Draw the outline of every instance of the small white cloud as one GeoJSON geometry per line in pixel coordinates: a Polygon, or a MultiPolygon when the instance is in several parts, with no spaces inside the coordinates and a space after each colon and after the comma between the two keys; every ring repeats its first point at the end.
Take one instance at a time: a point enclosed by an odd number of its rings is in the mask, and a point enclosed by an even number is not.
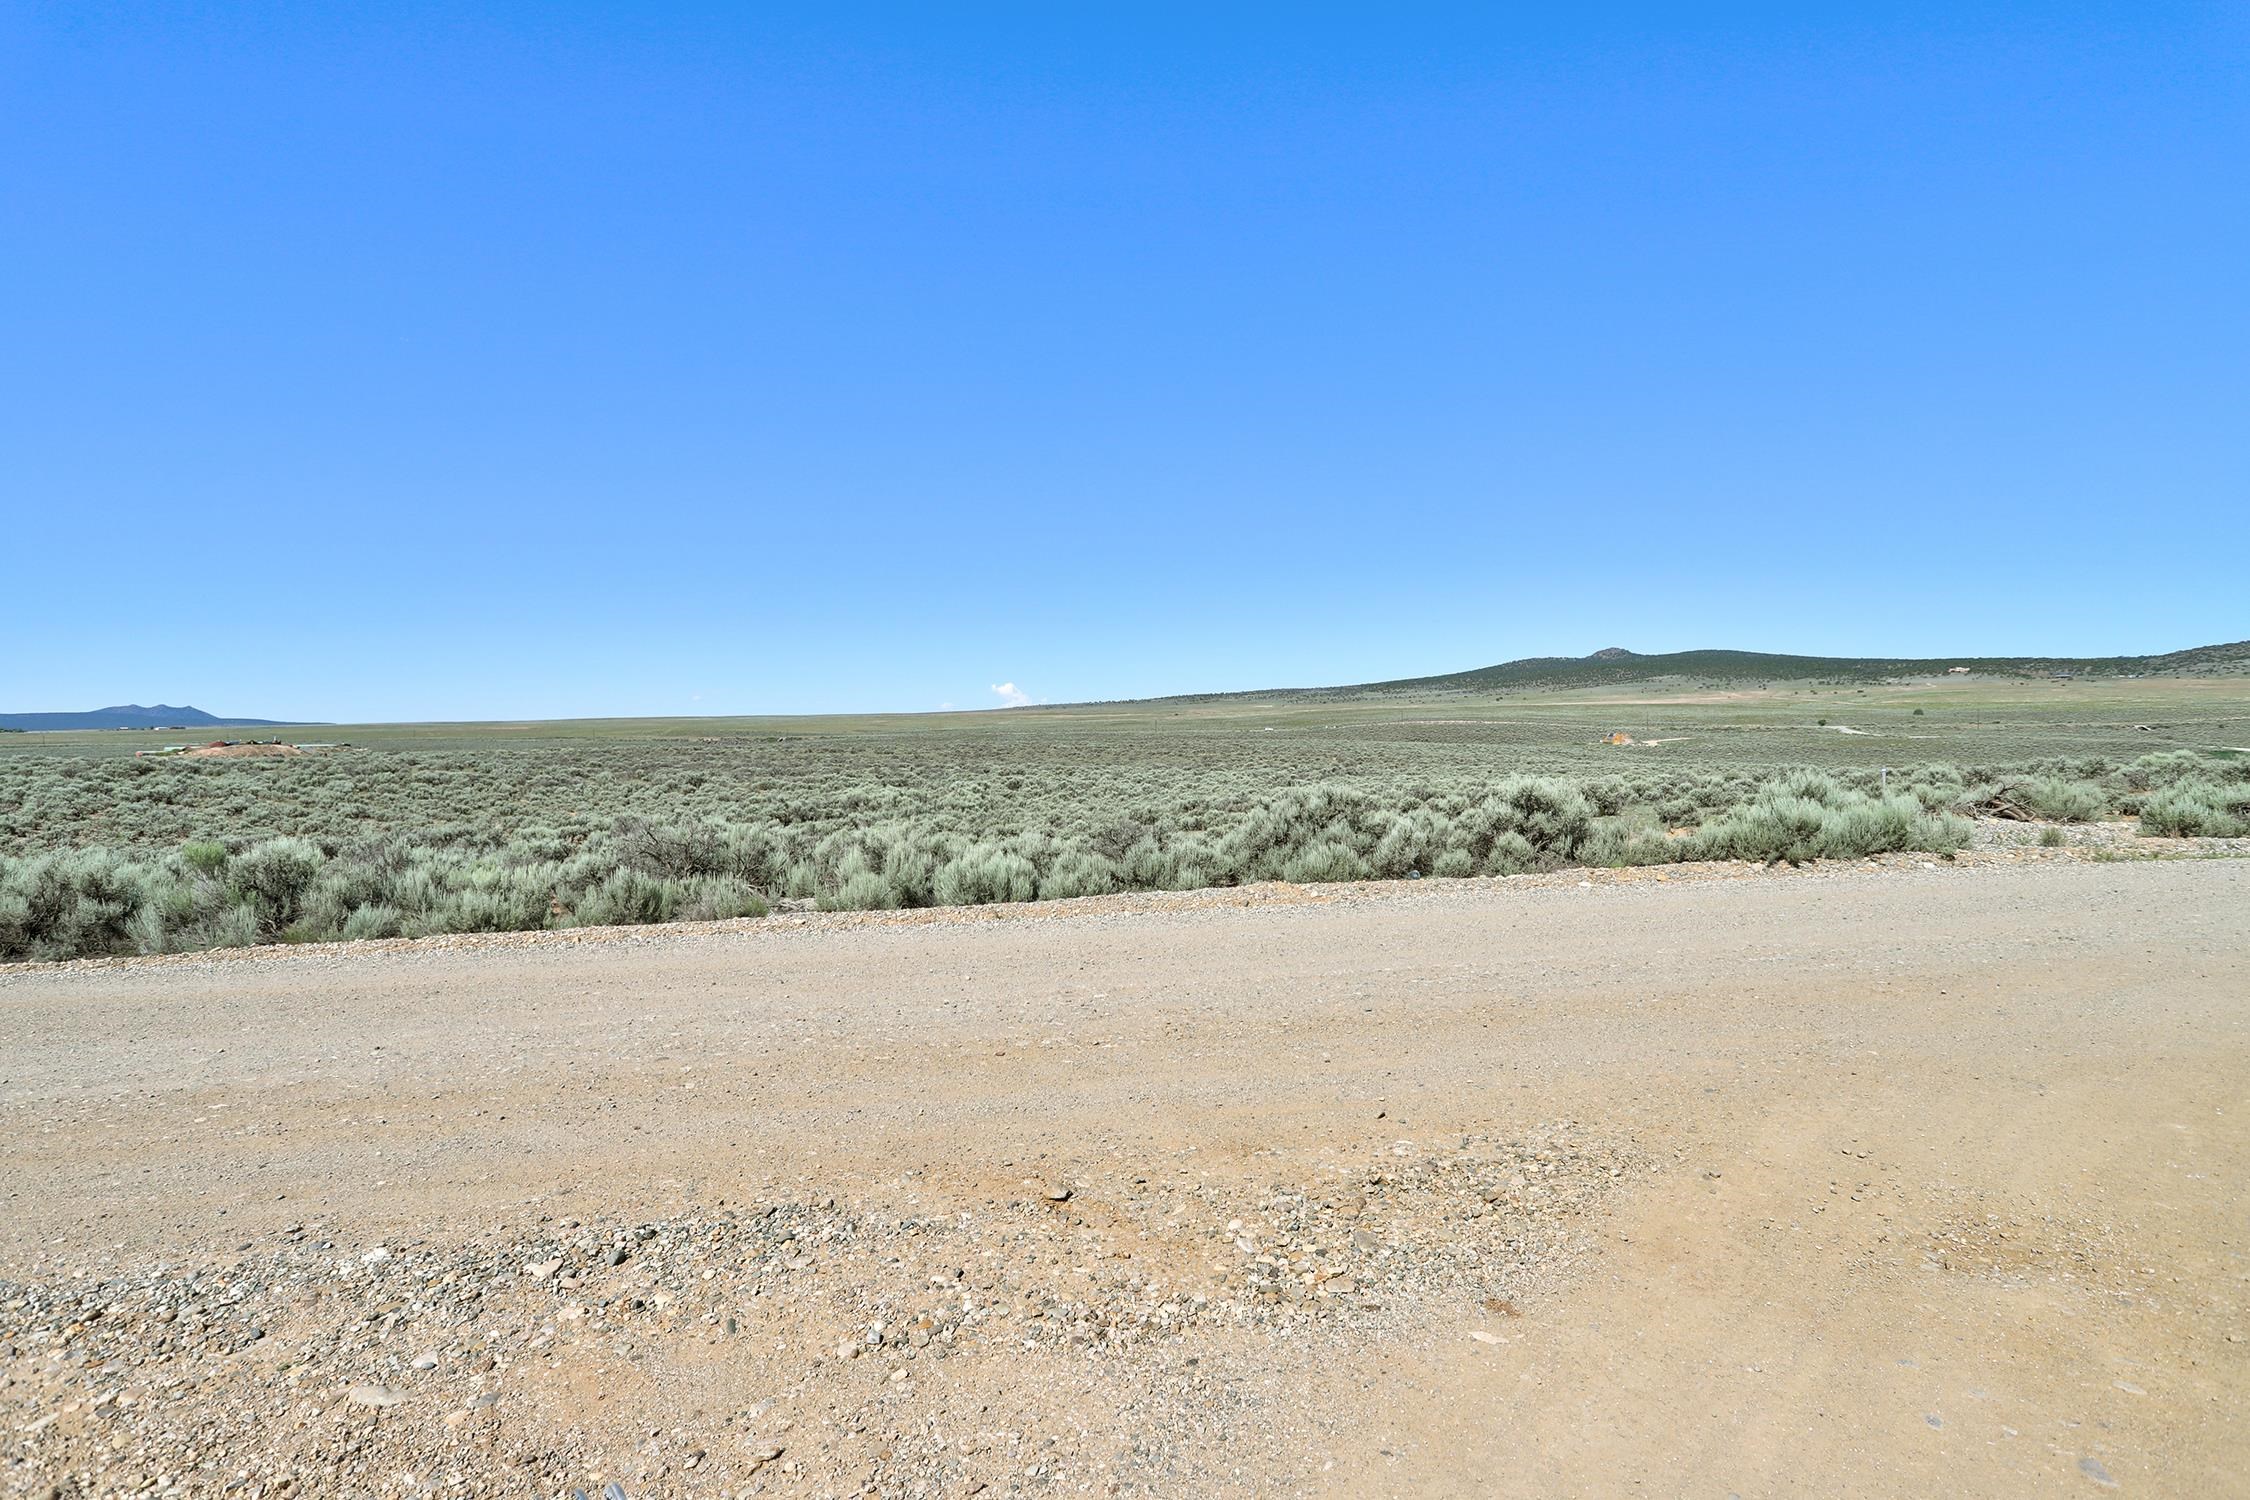
{"type": "Polygon", "coordinates": [[[940,703],[937,707],[937,711],[943,712],[954,711],[955,705],[950,701],[945,701],[940,703]]]}
{"type": "Polygon", "coordinates": [[[991,685],[990,691],[999,697],[1003,707],[1027,706],[1033,702],[1032,698],[1011,682],[991,685]]]}

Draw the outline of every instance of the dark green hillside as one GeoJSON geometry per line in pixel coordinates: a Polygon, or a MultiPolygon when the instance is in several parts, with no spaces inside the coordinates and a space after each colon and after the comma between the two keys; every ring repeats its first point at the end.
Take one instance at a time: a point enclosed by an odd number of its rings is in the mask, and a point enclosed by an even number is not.
{"type": "Polygon", "coordinates": [[[2155,655],[2090,658],[1964,656],[1945,658],[1867,658],[1811,656],[1724,650],[1704,650],[1644,655],[1613,646],[1581,658],[1549,657],[1528,658],[1456,673],[1327,688],[1286,689],[1163,701],[1213,701],[1234,697],[1295,697],[1336,698],[1581,689],[1671,680],[1725,686],[1791,681],[1864,682],[1942,675],[1961,667],[1976,675],[2017,677],[2228,676],[2250,674],[2250,640],[2155,655]]]}

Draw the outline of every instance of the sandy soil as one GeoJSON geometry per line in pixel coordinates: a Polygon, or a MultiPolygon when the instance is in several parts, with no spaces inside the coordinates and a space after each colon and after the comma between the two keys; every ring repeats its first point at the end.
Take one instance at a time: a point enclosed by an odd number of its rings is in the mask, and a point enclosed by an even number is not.
{"type": "Polygon", "coordinates": [[[294,744],[239,743],[230,745],[216,744],[190,748],[180,753],[182,758],[264,758],[297,756],[307,753],[294,744]]]}
{"type": "Polygon", "coordinates": [[[2016,1495],[2249,1493],[2250,863],[2189,861],[1835,869],[1748,878],[1397,886],[1297,900],[1116,902],[1029,920],[791,922],[573,944],[309,949],[274,958],[64,966],[1,973],[0,1433],[10,1493],[462,1495],[653,1494],[2016,1495]]]}

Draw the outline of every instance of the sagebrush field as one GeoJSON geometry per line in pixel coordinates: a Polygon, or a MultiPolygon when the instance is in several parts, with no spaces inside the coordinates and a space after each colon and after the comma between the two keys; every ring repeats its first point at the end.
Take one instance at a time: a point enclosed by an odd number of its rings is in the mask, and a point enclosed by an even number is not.
{"type": "Polygon", "coordinates": [[[259,760],[135,759],[168,736],[133,732],[24,735],[0,739],[0,958],[41,959],[298,941],[759,915],[780,899],[844,909],[966,904],[1255,882],[1492,875],[1568,866],[1852,857],[1905,849],[1952,852],[1994,797],[2055,823],[2132,816],[2147,835],[2250,833],[2250,688],[2235,680],[1785,685],[1755,692],[1645,690],[1379,703],[1232,702],[839,719],[634,721],[323,729],[350,749],[259,760]]]}

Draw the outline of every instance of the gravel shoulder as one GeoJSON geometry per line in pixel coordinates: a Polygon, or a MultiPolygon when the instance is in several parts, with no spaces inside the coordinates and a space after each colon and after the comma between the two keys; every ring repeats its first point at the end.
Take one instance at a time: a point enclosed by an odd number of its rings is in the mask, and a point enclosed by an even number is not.
{"type": "Polygon", "coordinates": [[[1283,887],[936,914],[807,914],[740,924],[31,966],[0,972],[0,1192],[0,1431],[9,1493],[469,1495],[650,1494],[1886,1494],[2229,1493],[2250,1460],[2243,1180],[2250,1163],[2250,865],[2234,859],[2127,860],[1995,840],[1949,864],[1915,856],[1787,873],[1699,866],[1386,887],[1283,887]]]}

